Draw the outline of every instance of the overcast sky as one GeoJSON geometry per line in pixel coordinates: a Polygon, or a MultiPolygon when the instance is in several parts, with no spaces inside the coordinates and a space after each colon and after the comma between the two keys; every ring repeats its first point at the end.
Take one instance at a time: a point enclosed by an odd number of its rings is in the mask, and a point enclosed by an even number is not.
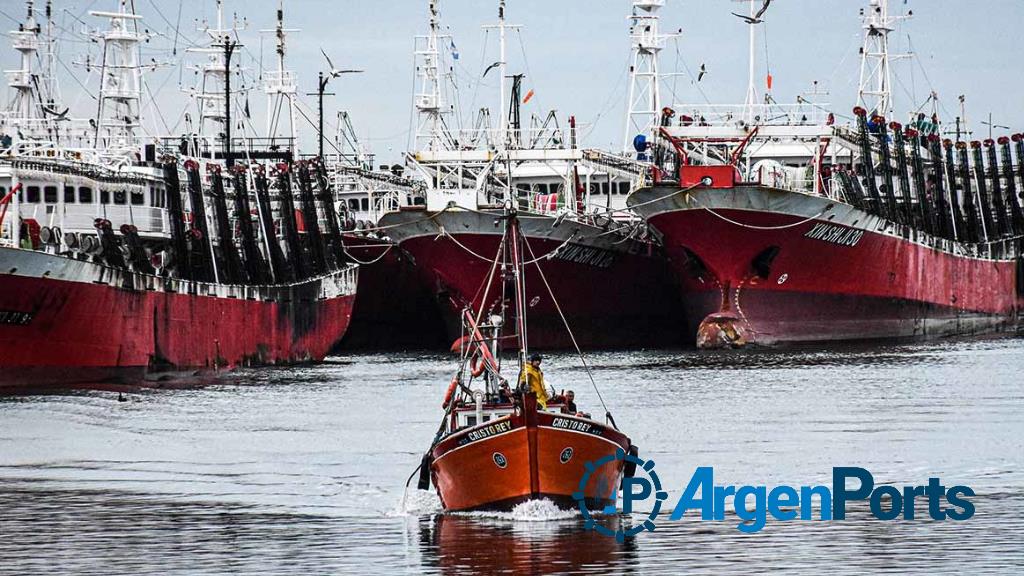
{"type": "MultiPolygon", "coordinates": [[[[363,68],[367,72],[333,81],[327,117],[348,109],[360,136],[384,162],[398,161],[409,142],[413,84],[413,37],[427,29],[427,0],[285,0],[286,26],[302,30],[290,37],[288,65],[298,73],[301,93],[315,92],[317,72],[326,67],[320,48],[328,52],[338,67],[363,68]]],[[[892,0],[893,11],[915,13],[893,36],[893,53],[914,51],[915,59],[898,61],[894,95],[897,112],[918,108],[933,90],[938,93],[940,115],[950,123],[959,112],[958,95],[966,95],[968,119],[982,138],[989,128],[979,125],[991,113],[995,123],[1024,131],[1022,30],[1024,3],[1020,0],[892,0]]],[[[630,0],[508,0],[508,22],[524,26],[509,36],[509,73],[526,73],[524,91],[533,89],[536,95],[523,112],[542,114],[553,107],[563,117],[573,113],[586,128],[584,145],[617,149],[623,144],[629,52],[628,19],[630,0]]],[[[758,43],[758,88],[763,90],[766,65],[774,76],[774,98],[781,103],[792,102],[816,81],[830,96],[818,96],[845,115],[856,101],[861,33],[858,11],[868,0],[775,0],[767,14],[758,43]]],[[[662,70],[683,73],[664,81],[665,98],[690,103],[742,103],[747,83],[747,25],[729,13],[746,9],[734,0],[670,0],[662,13],[662,30],[683,32],[663,53],[662,70]],[[709,73],[698,86],[689,75],[704,63],[709,73]]],[[[213,0],[183,0],[167,0],[133,0],[153,36],[143,58],[172,64],[146,76],[160,113],[148,115],[147,125],[181,132],[181,120],[195,76],[185,65],[200,60],[182,49],[203,37],[197,22],[214,16],[213,0]]],[[[482,70],[497,59],[496,34],[480,28],[496,19],[498,0],[440,0],[445,31],[453,35],[460,57],[456,72],[462,106],[468,112],[486,106],[498,109],[497,74],[481,79],[482,70]]],[[[57,20],[64,30],[59,69],[65,99],[80,116],[94,114],[95,102],[79,83],[94,89],[97,79],[78,64],[90,50],[94,62],[99,50],[84,37],[85,22],[95,25],[87,10],[112,10],[117,0],[55,1],[57,20]]],[[[277,0],[227,0],[226,11],[245,19],[243,62],[251,83],[258,75],[260,61],[269,69],[274,61],[273,38],[258,31],[273,28],[277,0]]],[[[23,17],[24,1],[0,0],[0,20],[8,30],[23,17]]],[[[258,89],[249,94],[253,121],[262,129],[265,97],[258,89]]],[[[17,53],[9,49],[0,52],[0,64],[7,70],[17,68],[17,53]]],[[[313,146],[312,128],[304,124],[306,147],[313,146]]],[[[315,98],[302,95],[310,110],[315,110],[315,98]]]]}

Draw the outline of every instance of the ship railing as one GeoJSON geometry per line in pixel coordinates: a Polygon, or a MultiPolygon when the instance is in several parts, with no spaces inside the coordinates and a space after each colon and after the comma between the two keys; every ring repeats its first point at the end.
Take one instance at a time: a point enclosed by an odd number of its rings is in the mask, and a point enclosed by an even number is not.
{"type": "Polygon", "coordinates": [[[453,131],[449,134],[457,149],[470,150],[483,148],[493,150],[510,148],[521,149],[562,149],[567,147],[566,139],[560,129],[550,128],[506,129],[484,128],[464,129],[453,131]]]}
{"type": "Polygon", "coordinates": [[[762,126],[821,126],[828,123],[829,117],[828,105],[805,102],[794,104],[779,104],[775,103],[752,105],[717,105],[713,104],[695,105],[684,104],[673,106],[676,115],[673,123],[679,126],[731,127],[762,126]]]}

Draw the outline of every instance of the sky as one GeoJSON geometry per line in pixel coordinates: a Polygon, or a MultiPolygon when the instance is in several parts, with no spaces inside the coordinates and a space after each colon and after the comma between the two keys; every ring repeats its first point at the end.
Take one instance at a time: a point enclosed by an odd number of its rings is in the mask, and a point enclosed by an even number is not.
{"type": "MultiPolygon", "coordinates": [[[[284,0],[286,26],[301,30],[290,34],[286,65],[298,74],[300,95],[307,116],[315,114],[316,73],[328,67],[320,51],[328,52],[337,67],[366,70],[332,81],[325,108],[329,120],[340,110],[348,111],[362,143],[376,153],[381,163],[397,163],[409,147],[414,83],[413,37],[427,32],[427,0],[284,0]]],[[[967,118],[977,138],[987,138],[989,113],[1001,133],[1024,131],[1021,25],[1024,21],[1024,2],[1018,0],[890,0],[893,12],[914,12],[891,37],[893,53],[914,53],[895,62],[894,105],[901,115],[919,107],[935,90],[940,117],[949,123],[960,113],[959,96],[965,95],[967,118]]],[[[524,109],[524,116],[556,109],[560,117],[577,116],[584,145],[617,150],[623,147],[630,48],[628,31],[631,0],[508,0],[507,21],[524,27],[509,34],[509,73],[526,73],[523,92],[533,89],[536,95],[524,109]]],[[[758,28],[757,85],[761,91],[769,69],[774,79],[773,96],[779,103],[791,103],[818,83],[818,100],[846,115],[856,102],[862,30],[858,12],[869,0],[775,0],[758,28]]],[[[729,12],[746,12],[746,5],[735,0],[668,0],[661,19],[663,32],[682,31],[662,52],[661,70],[677,73],[663,80],[664,103],[742,103],[748,82],[748,26],[729,12]],[[703,63],[709,72],[698,85],[692,77],[703,63]]],[[[180,133],[196,73],[191,67],[202,59],[184,50],[192,42],[202,42],[202,20],[215,16],[214,0],[133,0],[151,38],[144,48],[143,61],[161,64],[146,76],[146,124],[152,132],[180,133]]],[[[452,35],[459,54],[456,78],[467,125],[471,111],[489,105],[496,116],[499,104],[497,74],[480,77],[487,66],[498,59],[496,34],[480,28],[496,21],[498,0],[440,0],[444,32],[452,35]]],[[[64,101],[80,117],[95,114],[96,73],[84,71],[85,53],[95,62],[100,51],[88,37],[89,28],[104,25],[87,11],[114,9],[118,0],[54,0],[56,20],[62,30],[58,68],[64,101]]],[[[246,87],[256,87],[262,67],[275,67],[273,37],[259,31],[273,28],[278,0],[226,0],[225,13],[238,16],[246,87]]],[[[22,0],[0,0],[0,30],[12,29],[25,12],[22,0]]],[[[255,130],[265,125],[265,97],[258,87],[247,94],[255,130]]],[[[311,150],[316,139],[313,127],[300,117],[303,147],[311,150]]],[[[18,67],[17,52],[0,49],[0,64],[6,71],[18,67]]]]}

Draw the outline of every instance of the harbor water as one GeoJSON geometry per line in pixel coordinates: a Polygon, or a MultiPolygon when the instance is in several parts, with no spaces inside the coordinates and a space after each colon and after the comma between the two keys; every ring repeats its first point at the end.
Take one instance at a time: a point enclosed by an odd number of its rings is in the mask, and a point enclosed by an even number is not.
{"type": "MultiPolygon", "coordinates": [[[[717,485],[829,485],[835,465],[868,468],[880,483],[925,485],[931,476],[975,489],[976,515],[962,522],[930,520],[921,502],[916,520],[884,522],[856,507],[844,522],[773,522],[757,534],[740,533],[735,516],[718,522],[660,517],[656,529],[622,542],[584,530],[579,514],[534,501],[505,514],[441,515],[435,495],[404,488],[440,423],[441,402],[453,363],[449,355],[430,353],[342,355],[316,367],[229,373],[206,382],[160,388],[128,386],[0,397],[0,574],[377,574],[522,573],[643,574],[788,572],[801,573],[1022,573],[1024,567],[1024,340],[1007,338],[884,346],[717,353],[678,351],[598,353],[589,357],[600,389],[619,426],[655,465],[673,506],[697,466],[713,466],[717,485]]],[[[574,389],[580,409],[601,414],[600,403],[576,357],[556,354],[544,362],[548,382],[556,389],[574,389]]]]}

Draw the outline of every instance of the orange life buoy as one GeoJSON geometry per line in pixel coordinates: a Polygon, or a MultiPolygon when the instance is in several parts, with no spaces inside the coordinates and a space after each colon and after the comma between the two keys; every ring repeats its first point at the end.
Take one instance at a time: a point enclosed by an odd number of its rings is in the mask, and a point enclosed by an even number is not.
{"type": "Polygon", "coordinates": [[[471,369],[471,373],[474,378],[478,377],[482,375],[485,369],[485,363],[479,353],[477,353],[471,358],[470,365],[471,369]]]}
{"type": "Polygon", "coordinates": [[[452,380],[448,388],[443,402],[442,407],[446,409],[451,401],[455,390],[458,384],[458,376],[452,378],[452,380]]]}

